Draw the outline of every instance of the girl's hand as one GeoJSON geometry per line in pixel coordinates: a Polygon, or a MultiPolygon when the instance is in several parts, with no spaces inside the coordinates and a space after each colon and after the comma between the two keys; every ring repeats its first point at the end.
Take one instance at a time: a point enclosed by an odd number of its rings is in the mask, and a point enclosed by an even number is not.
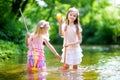
{"type": "Polygon", "coordinates": [[[30,37],[30,32],[27,32],[26,35],[28,37],[30,37]]]}
{"type": "Polygon", "coordinates": [[[62,24],[62,17],[61,13],[58,13],[56,16],[56,18],[59,24],[62,24]]]}
{"type": "Polygon", "coordinates": [[[62,47],[74,46],[75,46],[81,42],[81,39],[80,41],[72,42],[68,44],[66,44],[62,47]]]}
{"type": "Polygon", "coordinates": [[[67,44],[62,47],[67,47],[71,45],[67,44]]]}
{"type": "Polygon", "coordinates": [[[61,59],[61,56],[59,55],[55,55],[57,59],[61,59]]]}
{"type": "Polygon", "coordinates": [[[59,22],[57,23],[62,24],[62,18],[56,20],[59,22]]]}

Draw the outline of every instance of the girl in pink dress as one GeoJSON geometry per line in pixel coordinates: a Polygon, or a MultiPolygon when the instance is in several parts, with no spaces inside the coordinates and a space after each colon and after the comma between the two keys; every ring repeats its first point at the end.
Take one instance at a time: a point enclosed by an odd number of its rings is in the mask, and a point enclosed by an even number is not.
{"type": "Polygon", "coordinates": [[[78,20],[79,14],[78,16],[79,11],[75,8],[70,8],[67,13],[66,17],[66,21],[63,25],[62,23],[62,19],[58,19],[59,25],[60,25],[59,28],[59,33],[64,39],[63,48],[62,52],[63,50],[61,62],[63,62],[65,65],[60,69],[63,70],[68,70],[70,65],[72,65],[74,70],[77,70],[78,69],[78,65],[81,63],[83,55],[82,53],[82,49],[81,49],[80,45],[82,41],[82,37],[81,32],[82,34],[82,29],[79,23],[79,18],[78,20]]]}
{"type": "Polygon", "coordinates": [[[49,49],[53,52],[56,57],[56,58],[60,59],[60,56],[59,55],[54,48],[49,42],[49,36],[48,32],[50,28],[49,23],[47,21],[43,20],[42,20],[37,24],[36,29],[31,35],[28,31],[27,33],[26,40],[26,45],[27,45],[29,49],[28,50],[27,60],[28,70],[35,70],[46,71],[46,66],[44,54],[44,47],[43,42],[46,44],[49,49]]]}

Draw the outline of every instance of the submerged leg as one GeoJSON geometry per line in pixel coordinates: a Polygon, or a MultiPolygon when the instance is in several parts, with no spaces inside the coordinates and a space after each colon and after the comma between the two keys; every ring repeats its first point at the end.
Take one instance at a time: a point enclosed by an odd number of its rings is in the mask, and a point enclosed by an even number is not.
{"type": "Polygon", "coordinates": [[[59,69],[63,71],[64,71],[69,69],[69,65],[67,64],[64,65],[64,66],[59,69]]]}
{"type": "Polygon", "coordinates": [[[77,70],[78,69],[78,65],[73,65],[73,70],[77,70]]]}

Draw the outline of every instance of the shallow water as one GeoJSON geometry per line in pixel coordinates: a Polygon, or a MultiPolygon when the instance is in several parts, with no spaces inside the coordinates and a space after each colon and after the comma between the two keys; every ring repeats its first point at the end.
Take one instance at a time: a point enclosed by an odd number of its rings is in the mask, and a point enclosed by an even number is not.
{"type": "MultiPolygon", "coordinates": [[[[0,62],[0,80],[120,80],[120,46],[82,46],[83,50],[83,54],[84,54],[83,60],[81,64],[80,66],[79,64],[79,69],[76,71],[71,70],[63,72],[57,69],[61,66],[63,66],[55,59],[48,59],[47,63],[47,67],[48,69],[47,73],[33,72],[27,72],[26,67],[26,59],[24,55],[22,59],[20,56],[18,57],[14,60],[7,60],[3,62],[0,62]]],[[[56,49],[62,49],[60,48],[62,47],[58,48],[56,49]]]]}

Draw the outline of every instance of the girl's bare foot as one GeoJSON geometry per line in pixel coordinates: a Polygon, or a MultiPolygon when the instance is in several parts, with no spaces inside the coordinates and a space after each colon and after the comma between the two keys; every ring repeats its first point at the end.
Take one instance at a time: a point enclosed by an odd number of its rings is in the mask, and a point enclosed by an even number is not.
{"type": "Polygon", "coordinates": [[[78,68],[78,66],[77,65],[73,65],[73,70],[77,70],[78,68]]]}
{"type": "Polygon", "coordinates": [[[61,71],[65,71],[69,69],[69,65],[66,64],[66,65],[60,68],[61,71]]]}

